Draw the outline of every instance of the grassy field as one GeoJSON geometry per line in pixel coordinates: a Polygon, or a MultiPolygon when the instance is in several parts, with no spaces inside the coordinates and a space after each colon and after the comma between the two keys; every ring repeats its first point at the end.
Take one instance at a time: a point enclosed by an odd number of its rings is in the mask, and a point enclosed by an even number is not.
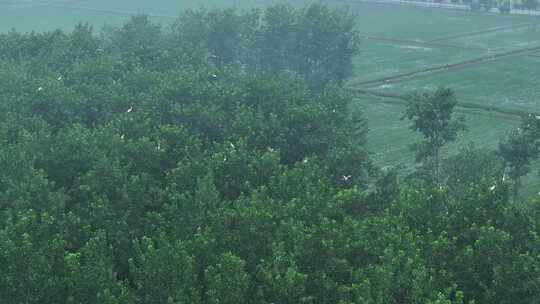
{"type": "MultiPolygon", "coordinates": [[[[350,83],[371,80],[491,55],[500,52],[540,45],[540,19],[527,16],[500,15],[436,9],[336,1],[328,0],[323,2],[340,6],[346,5],[357,15],[358,29],[362,36],[371,37],[362,41],[362,54],[355,59],[356,74],[350,83]]],[[[471,104],[496,106],[504,109],[540,112],[540,52],[502,58],[458,69],[427,73],[397,82],[369,88],[380,92],[403,94],[418,90],[428,90],[440,86],[448,86],[454,89],[461,101],[471,104]]],[[[99,28],[105,24],[118,25],[125,21],[131,13],[144,13],[166,16],[155,19],[166,23],[181,10],[203,6],[213,8],[231,7],[244,8],[262,7],[270,4],[284,2],[279,0],[161,0],[157,2],[145,0],[84,0],[74,2],[68,7],[45,6],[20,8],[0,6],[0,32],[15,27],[20,31],[62,29],[71,29],[78,21],[87,21],[99,28]]],[[[408,146],[418,138],[407,129],[407,122],[400,119],[404,109],[402,100],[365,96],[357,99],[359,106],[363,108],[370,123],[369,146],[377,163],[383,166],[403,164],[410,165],[413,160],[413,156],[408,146]]],[[[498,140],[520,122],[519,118],[494,112],[461,108],[460,112],[468,117],[469,131],[461,136],[458,142],[448,147],[446,153],[452,153],[472,140],[481,147],[496,148],[498,140]]],[[[539,177],[531,175],[525,182],[528,193],[537,193],[540,186],[539,177]]],[[[299,6],[312,1],[306,0],[288,0],[291,4],[299,6]]]]}
{"type": "MultiPolygon", "coordinates": [[[[414,154],[409,147],[412,143],[421,139],[418,135],[408,129],[408,122],[401,119],[405,108],[401,101],[384,98],[357,98],[357,103],[365,112],[369,119],[368,147],[375,162],[382,166],[402,166],[409,169],[414,161],[414,154]]],[[[456,153],[466,145],[472,142],[478,147],[489,149],[496,149],[500,138],[506,135],[511,128],[516,127],[519,123],[514,116],[482,111],[459,109],[456,113],[465,116],[469,129],[461,134],[456,142],[443,149],[443,154],[447,156],[456,153]]],[[[540,188],[538,172],[534,172],[523,179],[523,194],[527,196],[536,195],[540,188]]],[[[540,162],[536,162],[535,170],[540,169],[540,162]]]]}
{"type": "MultiPolygon", "coordinates": [[[[50,5],[23,6],[19,7],[0,5],[0,31],[4,32],[14,28],[20,31],[38,31],[53,30],[59,28],[69,30],[80,21],[88,22],[99,28],[105,25],[120,25],[132,14],[142,14],[161,15],[175,17],[183,9],[194,9],[199,7],[216,8],[234,7],[244,9],[260,7],[282,2],[278,0],[161,0],[157,1],[141,0],[80,0],[69,3],[64,6],[50,5]]],[[[295,5],[304,5],[309,0],[294,0],[289,2],[295,5]]],[[[155,18],[161,22],[166,22],[172,18],[155,18]]]]}
{"type": "MultiPolygon", "coordinates": [[[[350,82],[353,87],[355,82],[376,79],[486,56],[502,52],[540,45],[540,28],[536,19],[524,17],[478,14],[466,12],[386,6],[380,5],[372,10],[369,5],[358,5],[354,9],[364,9],[366,13],[360,13],[360,29],[365,35],[400,40],[396,41],[364,39],[362,48],[364,53],[355,60],[356,76],[350,82]],[[496,27],[504,27],[501,31],[488,31],[496,27]],[[534,26],[521,26],[529,22],[534,26]],[[374,10],[378,13],[369,16],[374,10]]],[[[404,94],[419,90],[430,90],[440,86],[447,86],[455,90],[458,97],[463,103],[484,106],[492,106],[502,109],[540,112],[540,87],[537,82],[540,77],[540,57],[531,53],[503,58],[457,69],[426,73],[394,83],[388,83],[369,88],[381,93],[404,94]]],[[[407,122],[400,119],[404,110],[403,100],[365,96],[357,100],[359,106],[363,108],[370,122],[369,146],[377,163],[384,166],[409,165],[415,160],[408,146],[419,138],[407,128],[407,122]]],[[[477,146],[495,149],[500,139],[519,123],[519,117],[490,111],[460,108],[459,112],[466,116],[470,131],[461,135],[458,141],[445,149],[448,156],[470,142],[475,142],[477,146]]],[[[540,183],[536,172],[524,180],[525,192],[530,195],[539,191],[540,183]]]]}
{"type": "Polygon", "coordinates": [[[433,89],[439,86],[447,86],[455,90],[462,101],[478,104],[496,106],[507,109],[513,109],[540,112],[540,87],[538,83],[540,76],[540,58],[529,56],[517,56],[502,60],[476,65],[461,69],[430,74],[394,84],[379,86],[377,90],[386,92],[390,91],[402,93],[422,89],[433,89]]]}
{"type": "Polygon", "coordinates": [[[355,62],[356,70],[355,77],[350,81],[352,83],[385,77],[387,76],[409,72],[428,67],[446,64],[449,62],[458,62],[482,56],[485,52],[476,50],[470,50],[402,44],[385,42],[380,42],[369,40],[364,40],[362,47],[362,54],[356,58],[355,62]]]}
{"type": "Polygon", "coordinates": [[[462,45],[470,47],[474,47],[492,49],[510,49],[522,47],[526,47],[530,45],[536,45],[540,44],[540,20],[533,19],[530,26],[521,27],[514,29],[512,29],[475,36],[446,40],[445,43],[449,43],[462,45]]]}
{"type": "MultiPolygon", "coordinates": [[[[421,138],[408,129],[409,122],[405,120],[401,120],[404,110],[404,105],[397,101],[386,98],[375,99],[371,98],[359,98],[357,101],[360,107],[362,107],[370,119],[369,147],[376,161],[388,165],[406,165],[414,161],[414,154],[409,147],[411,143],[421,138]]],[[[507,133],[507,131],[518,124],[514,117],[507,115],[492,113],[487,113],[483,111],[463,109],[458,109],[457,114],[465,116],[469,129],[468,131],[462,133],[457,142],[445,148],[444,153],[447,155],[455,153],[464,145],[470,142],[474,142],[479,146],[483,147],[496,148],[499,137],[507,133]],[[489,130],[484,126],[490,126],[489,130]]]]}
{"type": "Polygon", "coordinates": [[[367,35],[423,41],[427,41],[446,36],[483,30],[490,28],[514,25],[516,25],[524,22],[524,18],[507,15],[492,15],[472,13],[467,11],[457,11],[426,8],[386,5],[378,4],[361,3],[359,4],[348,4],[351,10],[358,15],[358,19],[359,31],[367,35]]]}

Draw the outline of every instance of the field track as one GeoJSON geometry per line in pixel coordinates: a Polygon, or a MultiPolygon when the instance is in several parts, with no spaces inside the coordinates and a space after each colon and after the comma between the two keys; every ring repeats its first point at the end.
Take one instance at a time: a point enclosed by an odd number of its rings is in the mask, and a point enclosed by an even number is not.
{"type": "Polygon", "coordinates": [[[465,50],[484,51],[493,51],[493,49],[482,48],[478,47],[470,47],[458,45],[427,42],[412,40],[408,40],[388,38],[383,37],[369,36],[363,36],[362,38],[369,40],[377,41],[388,42],[407,45],[420,46],[439,48],[449,48],[465,50]]]}
{"type": "Polygon", "coordinates": [[[503,31],[510,30],[512,30],[524,27],[531,26],[531,23],[523,23],[519,24],[501,27],[497,27],[483,30],[464,33],[447,36],[442,37],[435,39],[427,41],[429,43],[437,42],[455,39],[460,38],[475,36],[486,34],[503,31]]]}
{"type": "Polygon", "coordinates": [[[73,0],[55,1],[52,3],[43,0],[41,1],[31,1],[9,0],[0,0],[0,6],[5,6],[26,7],[46,6],[55,5],[69,5],[76,4],[81,2],[85,2],[85,0],[73,0]]]}
{"type": "MultiPolygon", "coordinates": [[[[66,9],[82,10],[94,12],[105,13],[120,15],[129,16],[134,15],[141,14],[141,12],[131,11],[118,10],[102,9],[88,7],[68,5],[51,4],[47,6],[54,7],[56,7],[66,9]]],[[[150,17],[166,18],[170,18],[175,19],[179,16],[170,15],[156,14],[148,13],[144,13],[150,17]]]]}
{"type": "MultiPolygon", "coordinates": [[[[532,112],[519,110],[505,109],[495,106],[489,106],[474,103],[460,102],[457,107],[459,108],[471,110],[479,110],[504,115],[505,117],[512,118],[519,121],[519,118],[532,112]]],[[[354,95],[364,95],[386,98],[391,98],[395,101],[381,100],[381,102],[389,104],[404,104],[408,100],[408,96],[396,93],[380,92],[369,90],[354,88],[350,88],[349,91],[354,95]]],[[[535,113],[533,112],[531,113],[540,115],[540,113],[535,113]]]]}
{"type": "Polygon", "coordinates": [[[506,57],[540,51],[540,46],[534,46],[536,47],[522,48],[505,52],[497,53],[484,56],[468,60],[455,63],[436,66],[426,68],[414,71],[381,78],[353,83],[350,85],[356,87],[359,86],[368,86],[372,87],[384,84],[394,83],[398,82],[428,73],[450,70],[459,69],[478,64],[506,57]]]}

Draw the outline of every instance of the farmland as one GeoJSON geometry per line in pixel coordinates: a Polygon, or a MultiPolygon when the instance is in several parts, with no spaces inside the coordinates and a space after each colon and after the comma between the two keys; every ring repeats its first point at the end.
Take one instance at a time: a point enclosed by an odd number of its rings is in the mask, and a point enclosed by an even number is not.
{"type": "MultiPolygon", "coordinates": [[[[352,12],[357,14],[358,30],[363,37],[362,52],[355,61],[355,76],[350,81],[349,87],[370,90],[376,93],[403,95],[418,90],[432,89],[441,86],[447,86],[455,90],[460,101],[470,106],[491,107],[498,111],[489,111],[480,109],[460,108],[459,112],[467,116],[469,131],[461,136],[458,142],[446,149],[452,153],[472,140],[482,147],[495,148],[500,137],[519,122],[518,116],[507,114],[516,111],[540,111],[538,80],[540,76],[540,53],[532,51],[458,67],[417,74],[387,83],[376,83],[372,85],[359,85],[359,83],[411,72],[458,63],[495,54],[540,46],[540,20],[533,17],[487,14],[457,11],[347,2],[352,12]]],[[[259,7],[278,2],[271,0],[248,1],[244,0],[227,1],[223,0],[187,1],[161,0],[159,7],[148,1],[113,1],[96,0],[92,1],[74,1],[62,7],[46,5],[19,7],[4,7],[0,12],[0,30],[5,31],[14,27],[22,31],[39,30],[49,30],[57,28],[70,29],[79,21],[88,21],[98,28],[106,24],[117,25],[125,21],[131,13],[148,13],[153,15],[156,21],[167,23],[182,9],[195,8],[199,6],[216,7],[234,6],[244,8],[259,7]]],[[[407,145],[417,138],[407,129],[407,122],[400,120],[404,108],[402,100],[371,95],[358,95],[358,106],[362,108],[369,121],[370,130],[368,143],[377,163],[383,166],[412,163],[413,157],[407,145]]],[[[526,182],[529,192],[535,185],[531,176],[526,182]]],[[[297,6],[307,1],[289,1],[297,6]]],[[[346,5],[338,1],[331,1],[337,5],[346,5]]]]}
{"type": "MultiPolygon", "coordinates": [[[[199,7],[215,8],[234,7],[247,9],[257,7],[263,7],[280,1],[274,0],[202,0],[190,1],[160,0],[158,6],[154,1],[138,0],[121,0],[111,1],[97,0],[93,1],[81,0],[66,1],[56,4],[57,1],[39,1],[34,5],[15,6],[11,5],[3,5],[0,1],[0,31],[5,31],[15,28],[20,31],[32,31],[53,30],[58,28],[70,29],[80,21],[88,22],[99,28],[105,25],[120,25],[133,14],[149,14],[154,16],[154,21],[167,23],[183,9],[195,9],[199,7]]],[[[300,5],[309,1],[296,0],[291,2],[300,5]]]]}
{"type": "MultiPolygon", "coordinates": [[[[392,81],[363,86],[357,83],[458,63],[499,53],[540,46],[540,30],[537,20],[523,17],[477,14],[465,12],[399,7],[377,6],[364,4],[351,7],[359,13],[360,31],[370,39],[363,40],[363,54],[356,59],[356,77],[350,81],[352,88],[361,87],[379,94],[404,95],[419,90],[430,90],[444,85],[455,90],[460,101],[468,106],[460,109],[461,114],[466,116],[469,129],[456,143],[448,147],[446,152],[451,153],[470,142],[486,148],[496,148],[499,139],[519,122],[519,117],[503,113],[540,111],[539,97],[540,59],[536,53],[526,53],[484,61],[477,64],[464,65],[454,69],[442,69],[392,81]],[[471,109],[477,106],[481,108],[492,108],[498,111],[471,109]],[[392,29],[385,27],[391,25],[392,29]]],[[[407,128],[407,122],[400,120],[404,109],[403,100],[370,96],[360,96],[358,102],[365,112],[370,122],[369,144],[377,162],[382,165],[406,165],[413,161],[413,155],[407,146],[416,138],[407,128]]],[[[532,176],[524,182],[530,193],[538,185],[536,176],[532,176]]]]}

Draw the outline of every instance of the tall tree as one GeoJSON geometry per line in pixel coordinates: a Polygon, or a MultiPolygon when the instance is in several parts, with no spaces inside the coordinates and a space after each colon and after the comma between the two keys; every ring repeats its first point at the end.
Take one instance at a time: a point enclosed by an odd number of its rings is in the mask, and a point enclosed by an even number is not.
{"type": "Polygon", "coordinates": [[[110,30],[106,36],[107,47],[114,53],[122,55],[125,59],[136,60],[132,63],[144,64],[153,63],[162,47],[162,30],[161,25],[153,23],[147,15],[137,15],[131,17],[122,27],[110,30]]]}
{"type": "Polygon", "coordinates": [[[521,183],[521,178],[529,173],[531,162],[540,156],[540,117],[530,114],[523,118],[521,125],[515,129],[505,138],[499,144],[499,153],[502,157],[504,161],[505,175],[502,179],[510,178],[515,196],[521,183]]]}
{"type": "Polygon", "coordinates": [[[411,121],[410,129],[421,133],[424,139],[423,141],[414,145],[413,148],[416,152],[416,158],[418,162],[422,162],[424,166],[429,172],[430,178],[433,183],[437,185],[441,184],[440,164],[441,164],[440,150],[446,144],[455,140],[460,131],[466,130],[466,126],[463,117],[458,118],[454,118],[454,109],[458,102],[453,91],[447,88],[440,88],[432,93],[417,93],[409,98],[404,116],[411,121]]]}
{"type": "Polygon", "coordinates": [[[360,40],[358,31],[356,27],[355,16],[345,10],[332,9],[324,5],[315,3],[304,8],[300,13],[297,22],[298,26],[295,49],[294,51],[297,55],[294,67],[295,71],[306,79],[315,90],[329,83],[339,85],[351,75],[353,70],[352,60],[360,51],[360,40]]]}
{"type": "Polygon", "coordinates": [[[502,158],[494,150],[483,149],[477,148],[474,143],[471,143],[462,149],[456,154],[444,159],[442,166],[442,174],[449,192],[454,198],[459,199],[463,198],[467,190],[471,185],[480,183],[484,179],[496,176],[501,176],[503,169],[502,158]]]}

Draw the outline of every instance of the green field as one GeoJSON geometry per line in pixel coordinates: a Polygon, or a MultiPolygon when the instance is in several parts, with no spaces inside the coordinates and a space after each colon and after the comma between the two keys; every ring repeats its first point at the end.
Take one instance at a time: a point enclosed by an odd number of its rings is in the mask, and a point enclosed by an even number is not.
{"type": "MultiPolygon", "coordinates": [[[[382,99],[376,100],[359,98],[358,102],[363,106],[371,121],[370,126],[369,144],[373,155],[376,161],[390,165],[395,165],[412,162],[414,159],[414,153],[409,149],[409,145],[415,140],[421,139],[420,137],[409,130],[407,121],[401,119],[403,111],[403,106],[399,102],[388,99],[382,99]]],[[[462,145],[466,144],[472,141],[481,146],[496,146],[499,135],[504,133],[512,127],[517,125],[517,121],[512,116],[475,110],[459,109],[457,115],[464,115],[470,129],[462,134],[457,142],[445,148],[445,153],[450,154],[458,151],[462,145]],[[483,127],[487,125],[493,126],[488,130],[483,127]]]]}
{"type": "Polygon", "coordinates": [[[441,37],[483,30],[491,28],[520,24],[526,22],[523,17],[519,17],[507,15],[496,15],[478,14],[465,11],[459,11],[423,8],[362,3],[360,4],[349,4],[350,9],[358,15],[358,23],[360,32],[369,35],[413,40],[426,41],[433,40],[441,37]]]}
{"type": "MultiPolygon", "coordinates": [[[[540,19],[532,17],[488,14],[436,9],[425,9],[400,6],[332,1],[326,3],[334,5],[347,5],[351,11],[358,15],[358,29],[362,36],[372,37],[362,41],[362,53],[355,61],[355,76],[350,82],[352,87],[360,81],[371,80],[467,60],[522,48],[540,46],[540,19]],[[384,41],[380,38],[402,40],[398,41],[384,41]],[[501,26],[504,30],[488,31],[501,26]]],[[[368,88],[379,92],[400,94],[443,86],[453,88],[462,102],[484,106],[492,106],[503,109],[540,112],[540,61],[539,52],[500,58],[460,68],[423,74],[391,83],[368,88]]],[[[233,6],[241,8],[261,7],[283,1],[273,0],[204,0],[194,1],[160,0],[159,5],[147,0],[113,0],[75,1],[70,7],[41,6],[18,8],[0,6],[0,30],[5,31],[14,27],[22,31],[62,28],[69,29],[80,20],[90,22],[99,28],[105,24],[118,25],[127,19],[130,13],[146,13],[163,16],[155,19],[166,23],[182,9],[200,7],[224,7],[233,6]]],[[[408,145],[417,139],[407,128],[407,123],[399,119],[404,109],[402,101],[361,95],[356,102],[363,108],[370,124],[369,146],[377,163],[383,166],[412,163],[413,157],[408,145]]],[[[460,108],[461,112],[466,115],[470,129],[458,142],[447,149],[450,154],[471,140],[479,146],[495,148],[499,139],[519,122],[519,117],[489,111],[460,108]]],[[[536,192],[539,186],[538,177],[530,176],[526,182],[529,193],[536,192]]],[[[309,0],[297,0],[288,2],[300,6],[309,0]]]]}
{"type": "MultiPolygon", "coordinates": [[[[362,4],[350,7],[359,13],[359,30],[365,35],[403,41],[396,42],[365,39],[362,46],[363,53],[355,60],[356,74],[350,83],[354,87],[359,87],[354,83],[416,71],[426,68],[445,65],[517,49],[540,46],[540,20],[526,17],[479,14],[456,11],[362,4]],[[506,27],[498,31],[486,31],[496,27],[506,27]],[[439,45],[428,45],[434,39],[439,45]],[[402,40],[415,40],[409,43],[402,40]]],[[[458,97],[464,104],[495,107],[503,110],[540,112],[540,87],[537,82],[540,77],[540,57],[535,53],[505,57],[457,69],[426,73],[399,81],[367,88],[384,93],[405,94],[420,90],[430,90],[440,86],[447,86],[455,90],[458,97]]],[[[408,146],[419,138],[407,128],[407,122],[400,119],[404,110],[403,100],[365,96],[358,99],[359,106],[363,108],[370,122],[369,146],[377,163],[381,165],[408,165],[415,159],[408,146]]],[[[519,123],[519,117],[491,111],[462,108],[458,111],[466,116],[470,131],[461,135],[459,141],[445,149],[447,154],[455,152],[471,141],[482,147],[495,149],[500,138],[519,123]]],[[[525,179],[524,183],[527,194],[536,193],[540,185],[538,176],[536,172],[525,179]]]]}
{"type": "Polygon", "coordinates": [[[445,85],[455,90],[462,101],[470,103],[500,107],[506,109],[512,109],[540,112],[540,87],[537,82],[540,77],[540,57],[517,56],[501,60],[472,66],[462,69],[441,72],[419,77],[394,84],[385,85],[377,87],[378,91],[409,92],[419,89],[431,89],[445,85]]]}
{"type": "MultiPolygon", "coordinates": [[[[41,5],[14,7],[0,4],[0,31],[7,31],[14,28],[20,31],[36,31],[53,30],[59,28],[70,29],[80,21],[88,22],[99,28],[105,25],[120,25],[132,14],[148,14],[175,17],[183,9],[194,9],[199,7],[216,8],[234,7],[245,9],[261,7],[276,3],[283,2],[278,0],[169,0],[160,0],[156,2],[147,0],[80,0],[70,2],[63,7],[59,5],[41,5]]],[[[308,0],[294,0],[289,2],[295,5],[302,5],[309,2],[308,0]]],[[[173,19],[156,17],[155,19],[161,22],[166,22],[173,19]]]]}
{"type": "Polygon", "coordinates": [[[427,67],[442,65],[451,62],[458,62],[482,56],[484,52],[476,50],[467,50],[447,48],[412,45],[384,42],[374,42],[371,40],[365,40],[362,45],[362,53],[354,62],[357,68],[355,77],[350,81],[353,83],[360,81],[364,81],[413,71],[427,67]]]}
{"type": "Polygon", "coordinates": [[[495,49],[510,49],[540,44],[540,20],[529,20],[533,24],[530,26],[522,27],[496,32],[470,37],[468,37],[446,40],[445,43],[457,44],[472,47],[495,49]]]}

